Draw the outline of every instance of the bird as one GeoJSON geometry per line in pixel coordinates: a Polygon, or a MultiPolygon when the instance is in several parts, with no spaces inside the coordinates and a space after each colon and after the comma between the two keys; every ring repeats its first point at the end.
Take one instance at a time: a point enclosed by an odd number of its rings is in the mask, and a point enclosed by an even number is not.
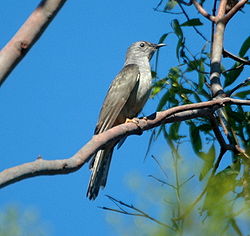
{"type": "MultiPolygon", "coordinates": [[[[132,44],[127,50],[124,66],[112,82],[109,88],[105,98],[99,115],[99,119],[96,126],[94,134],[96,135],[125,122],[127,119],[131,119],[137,116],[141,111],[149,97],[152,85],[152,77],[151,73],[150,60],[156,50],[166,45],[162,43],[156,44],[145,41],[139,41],[132,44]]],[[[110,143],[100,150],[93,156],[90,164],[90,168],[92,172],[90,178],[87,192],[87,196],[90,200],[94,200],[98,196],[99,190],[102,186],[104,188],[106,184],[110,165],[114,148],[120,141],[115,141],[110,143]]]]}

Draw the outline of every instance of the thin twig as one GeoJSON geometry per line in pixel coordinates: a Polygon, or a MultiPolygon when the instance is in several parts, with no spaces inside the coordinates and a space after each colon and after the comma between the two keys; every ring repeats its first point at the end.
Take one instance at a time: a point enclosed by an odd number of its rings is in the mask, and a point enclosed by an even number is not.
{"type": "Polygon", "coordinates": [[[163,1],[164,0],[160,0],[160,1],[157,5],[155,9],[158,9],[162,3],[163,1]]]}
{"type": "Polygon", "coordinates": [[[250,65],[250,61],[235,55],[232,53],[224,49],[223,50],[223,57],[227,57],[232,58],[232,59],[245,65],[250,65]]]}
{"type": "Polygon", "coordinates": [[[210,182],[216,171],[223,156],[226,152],[228,150],[232,150],[231,146],[226,144],[226,143],[220,131],[219,130],[217,122],[215,118],[216,117],[211,116],[210,119],[215,134],[217,138],[220,143],[221,147],[220,153],[214,166],[210,177],[206,186],[202,192],[200,194],[187,209],[180,217],[176,218],[173,219],[177,221],[181,220],[187,216],[194,208],[202,198],[206,192],[210,183],[210,182]]]}
{"type": "Polygon", "coordinates": [[[157,164],[161,170],[163,174],[164,174],[166,178],[168,178],[167,174],[164,169],[161,165],[157,159],[154,155],[151,155],[152,158],[157,164]]]}
{"type": "Polygon", "coordinates": [[[244,64],[241,64],[237,66],[237,67],[226,70],[221,72],[223,74],[224,74],[230,71],[234,71],[242,68],[243,66],[244,68],[244,64]]]}
{"type": "Polygon", "coordinates": [[[143,211],[137,208],[132,205],[127,204],[124,202],[116,199],[108,195],[105,195],[113,202],[117,204],[115,205],[119,204],[133,210],[139,213],[129,212],[127,211],[122,208],[119,207],[120,210],[111,208],[103,207],[99,207],[102,209],[116,212],[128,215],[137,216],[143,217],[149,219],[154,222],[158,224],[174,231],[176,231],[176,229],[154,218],[143,211]]]}
{"type": "Polygon", "coordinates": [[[192,2],[200,14],[204,15],[203,16],[211,21],[215,21],[216,18],[208,13],[196,0],[192,0],[192,2]]]}
{"type": "Polygon", "coordinates": [[[245,81],[239,84],[228,92],[227,95],[228,96],[230,97],[234,92],[240,88],[244,87],[245,85],[246,87],[249,82],[250,84],[250,77],[248,77],[245,81]]]}
{"type": "Polygon", "coordinates": [[[210,73],[205,71],[201,71],[199,68],[194,66],[194,68],[186,59],[185,61],[190,68],[197,71],[197,72],[201,73],[205,75],[209,75],[210,73]]]}
{"type": "Polygon", "coordinates": [[[234,6],[233,7],[224,17],[223,20],[226,24],[242,7],[244,7],[244,5],[249,1],[247,0],[242,0],[240,1],[234,6]]]}
{"type": "Polygon", "coordinates": [[[177,2],[183,4],[187,6],[191,6],[192,4],[192,0],[189,1],[191,2],[186,2],[182,0],[177,0],[177,2]]]}
{"type": "Polygon", "coordinates": [[[204,189],[199,195],[187,209],[181,216],[173,219],[173,220],[178,221],[182,220],[188,215],[189,215],[196,205],[200,202],[202,198],[205,194],[206,193],[211,180],[213,178],[216,171],[222,158],[225,153],[225,150],[221,149],[221,151],[217,160],[214,166],[210,177],[204,189]]]}
{"type": "Polygon", "coordinates": [[[181,187],[194,177],[195,175],[193,173],[193,175],[180,184],[180,188],[181,187]]]}
{"type": "Polygon", "coordinates": [[[206,192],[207,190],[207,186],[206,186],[203,191],[199,194],[199,196],[195,199],[181,216],[174,218],[171,220],[178,221],[182,220],[188,215],[189,215],[194,208],[202,198],[206,192]]]}
{"type": "MultiPolygon", "coordinates": [[[[177,1],[177,2],[183,13],[188,21],[191,19],[189,17],[182,5],[182,1],[177,1]]],[[[194,30],[195,30],[197,34],[201,36],[205,41],[208,41],[204,35],[198,30],[196,26],[192,26],[194,30]]]]}
{"type": "Polygon", "coordinates": [[[173,185],[168,183],[167,182],[160,179],[152,175],[148,175],[148,177],[150,177],[154,179],[160,183],[166,185],[167,185],[175,189],[177,188],[173,185]]]}
{"type": "Polygon", "coordinates": [[[160,10],[156,8],[153,8],[154,11],[164,13],[176,15],[180,15],[184,13],[181,12],[175,12],[164,10],[160,10]]]}
{"type": "MultiPolygon", "coordinates": [[[[181,199],[179,179],[179,169],[178,162],[179,160],[178,155],[174,155],[178,153],[178,145],[177,147],[174,151],[173,149],[172,155],[174,160],[173,164],[174,163],[175,176],[176,186],[175,193],[176,191],[177,205],[177,210],[178,218],[181,214],[181,199]]],[[[183,222],[179,222],[180,225],[183,222]]]]}

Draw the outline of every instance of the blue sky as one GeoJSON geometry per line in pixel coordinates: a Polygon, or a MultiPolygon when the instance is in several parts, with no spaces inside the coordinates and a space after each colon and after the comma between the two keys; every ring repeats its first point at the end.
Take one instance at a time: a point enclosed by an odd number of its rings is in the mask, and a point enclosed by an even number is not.
{"type": "MultiPolygon", "coordinates": [[[[0,119],[0,144],[1,170],[19,164],[32,161],[40,154],[44,159],[60,159],[69,157],[91,138],[102,102],[111,81],[123,65],[126,49],[133,42],[140,40],[157,42],[163,33],[171,31],[169,22],[174,16],[158,13],[152,10],[158,2],[141,0],[113,1],[80,1],[72,0],[67,2],[43,35],[9,77],[1,88],[0,95],[1,114],[0,119]]],[[[138,197],[133,188],[128,188],[130,177],[134,175],[145,177],[150,173],[150,167],[156,164],[151,160],[143,161],[150,134],[150,131],[139,137],[130,137],[119,151],[115,151],[109,177],[108,184],[104,191],[101,191],[97,200],[92,202],[85,198],[86,190],[90,173],[87,166],[72,174],[57,176],[36,177],[9,186],[1,190],[0,199],[1,207],[10,204],[16,204],[25,209],[31,207],[37,209],[43,222],[47,223],[50,234],[63,236],[72,235],[118,235],[107,219],[107,213],[96,206],[110,206],[111,202],[106,199],[105,194],[109,194],[127,202],[135,202],[138,197]]],[[[0,38],[0,47],[4,46],[22,24],[40,1],[24,1],[10,0],[2,2],[0,13],[1,17],[0,38]]],[[[167,42],[168,46],[161,49],[158,68],[161,76],[165,75],[170,67],[175,65],[175,46],[171,47],[175,42],[175,38],[170,36],[167,42]]],[[[165,142],[161,140],[155,144],[152,152],[156,155],[165,155],[167,151],[165,142]]],[[[154,113],[158,100],[156,99],[147,104],[144,110],[145,115],[154,113]]],[[[232,49],[236,50],[239,46],[230,38],[232,49]]],[[[242,26],[242,34],[247,26],[242,26]]],[[[151,64],[155,63],[154,57],[151,64]]]]}

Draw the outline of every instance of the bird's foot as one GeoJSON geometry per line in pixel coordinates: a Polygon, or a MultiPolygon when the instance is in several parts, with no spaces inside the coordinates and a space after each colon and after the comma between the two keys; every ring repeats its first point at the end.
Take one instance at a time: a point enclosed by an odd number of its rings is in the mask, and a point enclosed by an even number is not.
{"type": "MultiPolygon", "coordinates": [[[[137,125],[138,129],[137,130],[137,134],[139,135],[143,134],[143,130],[142,132],[140,125],[139,126],[140,121],[139,123],[140,119],[139,118],[135,118],[131,119],[127,118],[125,122],[126,123],[135,123],[133,124],[137,125]]],[[[143,119],[145,118],[147,117],[143,117],[143,119]]]]}
{"type": "Polygon", "coordinates": [[[146,117],[141,117],[143,118],[135,118],[129,119],[131,118],[126,118],[125,124],[126,123],[133,123],[137,125],[139,125],[139,123],[140,119],[142,119],[146,121],[148,121],[148,118],[146,117]]]}
{"type": "Polygon", "coordinates": [[[135,118],[129,119],[131,118],[126,118],[125,124],[126,123],[133,123],[137,125],[139,125],[139,118],[135,118]]]}

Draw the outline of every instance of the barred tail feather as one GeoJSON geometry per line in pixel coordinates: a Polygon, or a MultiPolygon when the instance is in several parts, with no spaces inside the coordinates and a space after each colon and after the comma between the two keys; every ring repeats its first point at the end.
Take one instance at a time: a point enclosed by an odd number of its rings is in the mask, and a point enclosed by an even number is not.
{"type": "Polygon", "coordinates": [[[92,162],[90,167],[92,172],[89,183],[87,192],[87,196],[90,200],[95,199],[98,195],[100,187],[105,187],[107,181],[108,173],[112,157],[112,155],[114,147],[110,148],[106,148],[105,150],[101,150],[97,152],[95,156],[93,158],[93,162],[92,162]]]}

